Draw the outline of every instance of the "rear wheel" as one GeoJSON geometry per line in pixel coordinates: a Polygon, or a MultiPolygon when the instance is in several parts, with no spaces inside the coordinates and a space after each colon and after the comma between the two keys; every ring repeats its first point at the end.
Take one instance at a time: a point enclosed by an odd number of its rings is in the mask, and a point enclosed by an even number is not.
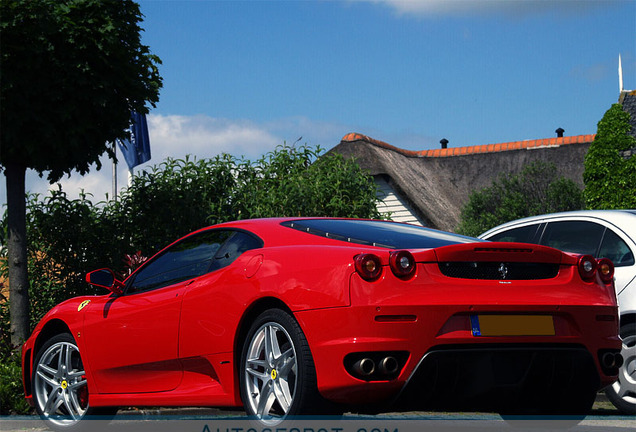
{"type": "Polygon", "coordinates": [[[315,413],[320,403],[320,397],[317,390],[315,369],[308,343],[300,327],[293,317],[280,309],[272,309],[261,314],[252,325],[243,347],[240,365],[240,387],[242,400],[247,414],[265,425],[276,425],[291,416],[302,414],[315,413]]]}
{"type": "Polygon", "coordinates": [[[49,427],[55,430],[75,430],[80,428],[81,420],[90,415],[113,415],[117,409],[102,409],[98,410],[90,408],[88,402],[88,386],[82,361],[79,350],[72,336],[66,332],[55,336],[48,340],[38,352],[34,366],[32,382],[32,393],[34,398],[36,411],[49,427]]]}
{"type": "Polygon", "coordinates": [[[621,328],[622,345],[621,354],[624,360],[623,364],[619,369],[618,380],[605,390],[606,395],[618,410],[625,414],[632,415],[636,415],[636,329],[635,331],[636,324],[623,324],[621,328]]]}

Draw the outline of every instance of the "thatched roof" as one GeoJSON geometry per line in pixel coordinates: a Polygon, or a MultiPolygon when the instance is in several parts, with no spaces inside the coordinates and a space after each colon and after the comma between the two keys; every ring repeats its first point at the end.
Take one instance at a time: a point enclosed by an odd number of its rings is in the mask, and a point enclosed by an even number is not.
{"type": "Polygon", "coordinates": [[[384,176],[389,182],[416,210],[421,219],[430,227],[453,231],[459,223],[461,210],[473,191],[489,187],[501,173],[519,173],[526,164],[539,160],[555,163],[559,175],[571,179],[582,186],[583,163],[585,155],[595,135],[585,135],[485,145],[418,151],[407,151],[358,133],[351,133],[342,138],[340,144],[330,150],[356,159],[359,165],[375,176],[384,176]]]}

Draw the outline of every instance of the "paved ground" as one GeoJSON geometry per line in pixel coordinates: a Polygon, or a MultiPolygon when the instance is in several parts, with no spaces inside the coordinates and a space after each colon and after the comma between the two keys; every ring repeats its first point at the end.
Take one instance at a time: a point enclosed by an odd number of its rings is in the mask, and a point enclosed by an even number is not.
{"type": "MultiPolygon", "coordinates": [[[[348,413],[338,420],[327,418],[301,419],[292,423],[269,427],[258,426],[248,421],[243,411],[206,408],[121,410],[112,422],[91,421],[88,430],[93,431],[103,430],[109,432],[166,431],[191,432],[425,432],[442,431],[491,432],[496,431],[509,432],[568,429],[577,432],[633,432],[636,428],[636,418],[621,415],[602,395],[597,400],[590,415],[581,421],[545,419],[528,421],[521,419],[509,422],[503,421],[498,415],[487,413],[452,413],[430,412],[389,413],[376,416],[364,416],[348,413]]],[[[29,431],[36,432],[47,430],[39,419],[32,417],[0,417],[0,431],[5,432],[29,431]]]]}

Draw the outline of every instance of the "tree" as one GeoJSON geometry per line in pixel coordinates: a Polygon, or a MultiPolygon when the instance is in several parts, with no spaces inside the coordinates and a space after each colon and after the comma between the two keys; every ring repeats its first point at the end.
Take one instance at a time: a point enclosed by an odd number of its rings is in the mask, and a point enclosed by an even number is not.
{"type": "Polygon", "coordinates": [[[469,201],[462,210],[461,221],[458,232],[467,235],[476,236],[493,227],[512,220],[535,215],[560,211],[575,210],[583,208],[583,198],[581,189],[571,180],[557,176],[556,166],[551,163],[537,161],[527,165],[518,175],[502,175],[489,187],[471,194],[469,201]]]}
{"type": "Polygon", "coordinates": [[[0,89],[0,163],[6,176],[8,221],[8,236],[7,240],[9,271],[12,343],[17,346],[28,337],[29,330],[25,206],[25,173],[27,168],[33,169],[53,182],[74,171],[85,175],[93,164],[100,168],[99,157],[108,150],[107,143],[126,136],[131,111],[147,113],[146,101],[155,107],[162,82],[157,66],[160,62],[140,40],[142,16],[138,5],[130,0],[3,0],[0,4],[0,27],[2,38],[0,89]]]}
{"type": "Polygon", "coordinates": [[[636,147],[636,139],[628,133],[631,129],[629,113],[625,112],[620,104],[614,104],[604,115],[598,124],[596,136],[585,157],[585,168],[583,176],[585,186],[584,195],[588,209],[607,209],[636,208],[636,157],[627,157],[622,153],[636,147]]]}

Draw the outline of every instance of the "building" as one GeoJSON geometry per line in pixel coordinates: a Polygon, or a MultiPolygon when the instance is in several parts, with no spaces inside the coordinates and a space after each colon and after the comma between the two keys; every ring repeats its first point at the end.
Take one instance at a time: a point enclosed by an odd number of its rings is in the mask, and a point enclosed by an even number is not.
{"type": "MultiPolygon", "coordinates": [[[[594,135],[559,136],[552,138],[453,148],[447,146],[448,142],[443,140],[441,149],[418,151],[405,150],[358,133],[351,133],[344,136],[339,144],[330,151],[355,158],[359,165],[373,176],[380,191],[383,203],[378,208],[383,212],[390,212],[394,220],[419,224],[452,232],[460,222],[461,209],[468,201],[470,194],[474,191],[489,187],[500,174],[512,174],[520,172],[527,164],[540,160],[554,163],[557,168],[558,175],[571,179],[583,187],[583,161],[594,135]]],[[[563,130],[558,128],[557,133],[562,135],[563,130]]]]}
{"type": "MultiPolygon", "coordinates": [[[[558,175],[572,180],[583,188],[584,158],[596,135],[563,136],[564,129],[557,128],[557,137],[542,139],[463,147],[449,148],[447,139],[440,140],[441,148],[433,150],[413,151],[398,148],[389,144],[358,133],[350,133],[344,136],[339,144],[330,151],[355,158],[359,165],[374,177],[382,203],[378,206],[381,213],[389,212],[394,220],[418,224],[452,232],[460,223],[461,210],[468,201],[471,193],[488,187],[502,174],[517,174],[528,164],[537,161],[551,162],[556,166],[558,175]]],[[[631,129],[630,135],[636,138],[636,90],[624,90],[621,61],[619,55],[619,103],[630,116],[631,129]]],[[[636,147],[621,153],[625,159],[636,156],[636,147]]]]}

